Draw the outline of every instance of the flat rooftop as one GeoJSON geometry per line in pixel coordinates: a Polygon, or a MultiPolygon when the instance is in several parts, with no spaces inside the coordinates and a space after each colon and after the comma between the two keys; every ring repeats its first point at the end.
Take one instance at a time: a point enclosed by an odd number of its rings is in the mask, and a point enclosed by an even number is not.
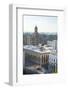
{"type": "Polygon", "coordinates": [[[42,47],[30,45],[24,45],[23,48],[25,50],[34,51],[32,52],[41,53],[51,53],[51,50],[47,47],[44,48],[41,46],[42,47]]]}

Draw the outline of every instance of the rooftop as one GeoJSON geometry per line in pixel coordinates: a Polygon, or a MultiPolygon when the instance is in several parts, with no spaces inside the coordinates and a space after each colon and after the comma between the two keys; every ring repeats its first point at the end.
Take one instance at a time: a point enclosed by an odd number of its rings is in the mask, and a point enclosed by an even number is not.
{"type": "Polygon", "coordinates": [[[26,50],[35,51],[33,52],[42,53],[51,53],[51,49],[50,51],[49,47],[46,46],[45,48],[42,46],[38,46],[28,45],[24,45],[23,49],[24,48],[26,50]]]}

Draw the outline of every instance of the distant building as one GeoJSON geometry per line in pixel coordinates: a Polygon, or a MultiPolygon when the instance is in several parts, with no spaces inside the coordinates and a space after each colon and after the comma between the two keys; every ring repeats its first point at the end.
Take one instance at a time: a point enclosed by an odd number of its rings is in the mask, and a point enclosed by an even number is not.
{"type": "Polygon", "coordinates": [[[23,38],[23,44],[26,45],[30,45],[31,43],[31,36],[29,35],[24,35],[23,38]]]}
{"type": "Polygon", "coordinates": [[[57,55],[55,54],[50,54],[49,57],[49,63],[52,64],[56,64],[57,62],[57,55]]]}
{"type": "Polygon", "coordinates": [[[38,28],[39,27],[35,26],[34,31],[36,31],[32,34],[31,41],[32,45],[38,45],[40,42],[40,36],[38,32],[38,28]]]}
{"type": "Polygon", "coordinates": [[[53,40],[51,41],[47,41],[47,45],[51,47],[53,47],[53,49],[57,50],[57,40],[53,40]]]}
{"type": "Polygon", "coordinates": [[[28,35],[27,38],[27,45],[30,45],[31,43],[31,36],[28,35]]]}
{"type": "Polygon", "coordinates": [[[23,44],[26,45],[27,45],[27,39],[26,35],[23,34],[23,44]]]}

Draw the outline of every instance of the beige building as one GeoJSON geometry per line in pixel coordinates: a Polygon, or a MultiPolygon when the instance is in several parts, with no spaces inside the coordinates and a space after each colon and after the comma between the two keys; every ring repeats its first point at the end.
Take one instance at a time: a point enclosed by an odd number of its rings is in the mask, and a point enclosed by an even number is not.
{"type": "Polygon", "coordinates": [[[36,31],[32,34],[31,41],[32,45],[38,45],[40,42],[40,36],[38,32],[38,28],[39,27],[35,26],[34,31],[36,31]]]}
{"type": "MultiPolygon", "coordinates": [[[[31,59],[36,61],[34,62],[38,62],[38,66],[39,64],[40,66],[44,64],[48,63],[49,54],[52,52],[48,49],[47,48],[42,50],[43,49],[39,49],[41,48],[36,46],[30,45],[25,45],[24,48],[24,53],[23,51],[24,55],[24,67],[25,65],[25,55],[27,54],[33,56],[31,57],[35,59],[31,59]]],[[[42,46],[42,48],[43,48],[43,47],[42,46]]]]}

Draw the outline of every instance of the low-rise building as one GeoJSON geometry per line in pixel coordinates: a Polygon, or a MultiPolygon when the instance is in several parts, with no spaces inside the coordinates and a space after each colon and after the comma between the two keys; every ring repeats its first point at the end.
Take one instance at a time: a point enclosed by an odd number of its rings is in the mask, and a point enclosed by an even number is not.
{"type": "Polygon", "coordinates": [[[24,50],[23,54],[24,52],[24,67],[25,65],[25,55],[31,56],[32,60],[34,60],[36,63],[37,61],[40,66],[44,64],[48,63],[49,54],[51,53],[51,50],[47,49],[47,46],[45,50],[43,47],[41,47],[30,45],[25,45],[23,49],[24,50]]]}

